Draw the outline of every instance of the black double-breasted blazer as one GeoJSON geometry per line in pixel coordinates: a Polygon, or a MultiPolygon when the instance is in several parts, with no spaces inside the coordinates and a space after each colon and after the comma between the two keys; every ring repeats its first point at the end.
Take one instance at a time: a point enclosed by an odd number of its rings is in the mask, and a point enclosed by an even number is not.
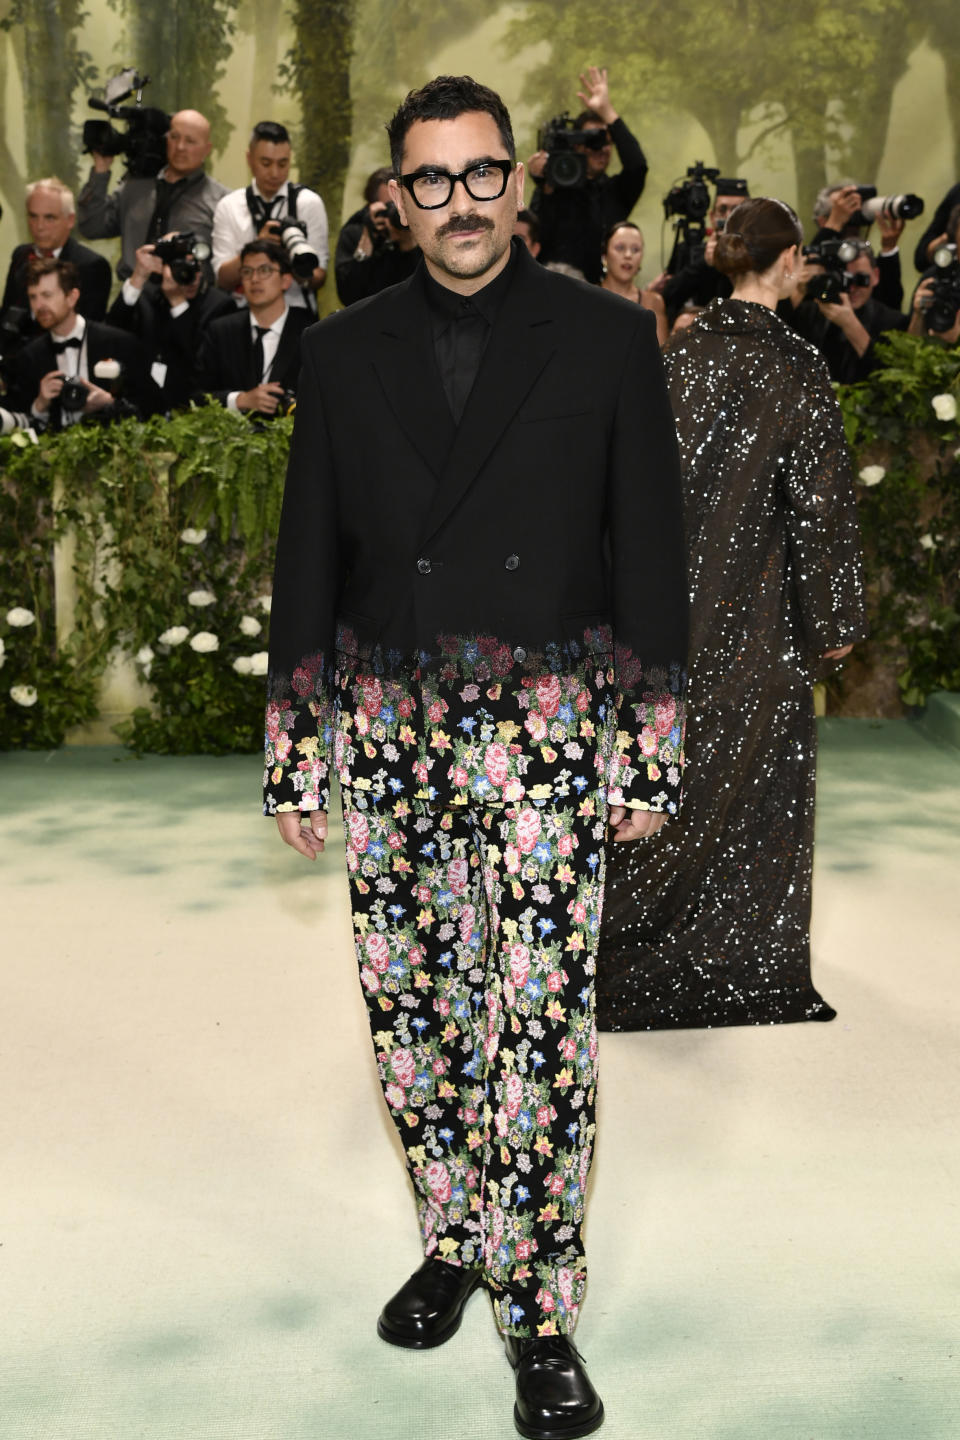
{"type": "Polygon", "coordinates": [[[617,652],[620,688],[627,697],[686,666],[687,604],[678,449],[652,316],[640,307],[537,266],[521,246],[514,246],[513,272],[459,426],[455,426],[437,368],[422,274],[314,325],[304,336],[300,389],[278,544],[271,628],[270,693],[281,705],[309,673],[320,695],[329,688],[335,655],[362,668],[404,675],[442,661],[452,642],[483,636],[509,648],[519,674],[542,666],[552,670],[594,646],[617,652]]]}

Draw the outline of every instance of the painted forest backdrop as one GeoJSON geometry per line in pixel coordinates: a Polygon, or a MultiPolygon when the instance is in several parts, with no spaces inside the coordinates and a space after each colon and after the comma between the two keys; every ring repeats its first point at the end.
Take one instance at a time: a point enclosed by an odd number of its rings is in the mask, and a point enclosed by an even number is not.
{"type": "Polygon", "coordinates": [[[88,94],[128,63],[153,77],[144,100],[169,110],[193,105],[211,118],[216,149],[211,168],[229,186],[245,183],[244,148],[251,123],[268,116],[288,123],[296,138],[299,175],[322,191],[335,232],[343,205],[355,208],[365,174],[387,159],[382,124],[402,93],[440,70],[470,72],[501,90],[514,115],[521,155],[533,151],[538,124],[560,109],[577,110],[577,74],[587,63],[608,64],[613,100],[648,152],[651,177],[636,213],[648,234],[648,277],[660,267],[663,194],[696,158],[749,178],[754,193],[774,193],[796,204],[808,228],[812,197],[823,183],[850,176],[888,191],[917,191],[932,209],[960,171],[960,0],[807,0],[804,5],[735,0],[722,7],[695,0],[528,0],[524,3],[471,0],[12,0],[0,0],[0,113],[5,119],[0,144],[0,245],[5,252],[24,237],[23,182],[51,172],[78,186],[87,172],[79,140],[88,94]]]}

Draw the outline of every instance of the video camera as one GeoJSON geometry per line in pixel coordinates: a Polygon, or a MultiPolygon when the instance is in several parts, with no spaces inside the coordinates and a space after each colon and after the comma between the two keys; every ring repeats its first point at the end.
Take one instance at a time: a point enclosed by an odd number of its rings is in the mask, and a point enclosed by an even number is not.
{"type": "Polygon", "coordinates": [[[139,75],[135,69],[127,68],[106,83],[103,100],[92,96],[88,101],[90,108],[106,112],[111,120],[88,120],[83,125],[83,146],[85,154],[94,152],[111,157],[125,156],[126,173],[132,177],[154,177],[166,160],[166,137],[171,117],[161,109],[142,106],[142,92],[150,77],[139,75]],[[119,104],[136,90],[136,102],[132,107],[119,104]],[[109,122],[117,119],[125,124],[126,131],[119,130],[109,122]]]}
{"type": "Polygon", "coordinates": [[[302,283],[308,281],[319,264],[319,257],[306,238],[306,224],[302,220],[286,217],[282,219],[269,221],[266,228],[275,236],[286,252],[294,277],[302,283]]]}
{"type": "Polygon", "coordinates": [[[560,189],[581,187],[587,182],[587,159],[576,147],[601,150],[610,142],[606,126],[596,126],[586,129],[577,129],[568,111],[550,120],[538,134],[538,150],[546,151],[548,156],[543,175],[544,182],[560,189]]]}
{"type": "Polygon", "coordinates": [[[825,273],[808,280],[806,287],[806,298],[829,304],[839,303],[842,295],[855,288],[867,287],[872,283],[870,277],[864,274],[848,275],[845,267],[854,261],[861,252],[856,241],[826,238],[815,244],[803,247],[804,258],[824,267],[825,273]]]}
{"type": "Polygon", "coordinates": [[[933,262],[938,270],[931,292],[931,301],[925,313],[927,329],[934,333],[942,333],[952,329],[960,306],[960,261],[957,256],[957,248],[954,243],[940,245],[933,254],[933,262]]]}
{"type": "Polygon", "coordinates": [[[710,194],[707,181],[716,181],[720,173],[718,169],[705,167],[701,161],[697,161],[687,169],[686,178],[676,183],[663,200],[665,220],[677,215],[674,227],[676,237],[670,267],[673,273],[682,268],[703,258],[706,235],[706,218],[710,209],[710,194]]]}
{"type": "Polygon", "coordinates": [[[211,253],[210,246],[191,232],[180,232],[165,239],[158,240],[154,246],[154,254],[165,264],[169,266],[173,278],[180,287],[187,287],[202,273],[211,253]]]}

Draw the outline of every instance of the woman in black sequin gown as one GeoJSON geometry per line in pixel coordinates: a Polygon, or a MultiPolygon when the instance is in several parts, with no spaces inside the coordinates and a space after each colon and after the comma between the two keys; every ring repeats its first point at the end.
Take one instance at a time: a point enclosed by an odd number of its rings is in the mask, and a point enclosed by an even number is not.
{"type": "Polygon", "coordinates": [[[716,264],[736,281],[733,298],[715,302],[665,355],[684,468],[690,584],[693,604],[685,792],[681,815],[646,840],[611,847],[596,986],[599,1024],[609,1030],[773,1023],[835,1016],[811,982],[809,944],[815,772],[814,677],[866,634],[856,508],[840,413],[822,358],[779,319],[774,306],[790,291],[800,259],[801,230],[794,212],[779,201],[755,198],[737,207],[717,245],[716,264]]]}

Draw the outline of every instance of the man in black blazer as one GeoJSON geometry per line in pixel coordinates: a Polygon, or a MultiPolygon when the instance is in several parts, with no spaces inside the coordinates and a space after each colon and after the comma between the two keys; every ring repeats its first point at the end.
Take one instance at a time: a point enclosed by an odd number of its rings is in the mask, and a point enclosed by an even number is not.
{"type": "Polygon", "coordinates": [[[230,409],[271,416],[287,408],[286,401],[296,394],[300,371],[300,341],[304,330],[315,321],[311,311],[303,307],[287,307],[285,295],[293,280],[285,250],[272,241],[256,239],[244,246],[241,255],[240,281],[248,308],[215,320],[204,333],[194,383],[196,399],[209,395],[230,409]]]}
{"type": "Polygon", "coordinates": [[[406,99],[391,122],[392,196],[425,257],[412,279],[324,320],[308,333],[276,558],[266,725],[265,812],[276,816],[282,839],[309,859],[324,848],[330,769],[340,781],[357,954],[386,1101],[401,1136],[418,1205],[424,1263],[382,1308],[377,1331],[386,1342],[411,1349],[440,1345],[456,1331],[471,1292],[487,1287],[516,1377],[515,1421],[522,1434],[548,1439],[592,1433],[604,1412],[571,1339],[587,1277],[580,1228],[593,1143],[596,1040],[592,998],[606,828],[624,842],[654,833],[680,802],[687,605],[677,442],[650,312],[540,268],[512,233],[524,190],[508,115],[498,95],[468,77],[440,77],[406,99]]]}
{"type": "MultiPolygon", "coordinates": [[[[26,191],[26,213],[32,241],[15,247],[9,265],[0,312],[6,316],[12,306],[29,313],[27,290],[30,262],[35,259],[56,258],[70,263],[76,268],[80,295],[76,311],[88,320],[102,320],[105,316],[111,283],[110,264],[104,257],[78,241],[71,233],[76,220],[73,193],[60,181],[52,177],[28,184],[26,191]]],[[[41,327],[33,320],[27,319],[20,330],[26,340],[41,334],[41,327]]]]}
{"type": "Polygon", "coordinates": [[[27,297],[43,333],[17,354],[10,368],[10,404],[16,409],[29,412],[32,423],[42,428],[63,429],[92,414],[107,419],[131,413],[149,415],[158,408],[159,395],[149,376],[143,351],[135,338],[101,322],[88,321],[78,312],[79,288],[77,273],[69,262],[45,258],[32,265],[27,297]],[[82,407],[65,407],[60,396],[67,379],[79,380],[87,394],[82,407]],[[100,364],[106,364],[108,373],[97,374],[100,364]]]}

